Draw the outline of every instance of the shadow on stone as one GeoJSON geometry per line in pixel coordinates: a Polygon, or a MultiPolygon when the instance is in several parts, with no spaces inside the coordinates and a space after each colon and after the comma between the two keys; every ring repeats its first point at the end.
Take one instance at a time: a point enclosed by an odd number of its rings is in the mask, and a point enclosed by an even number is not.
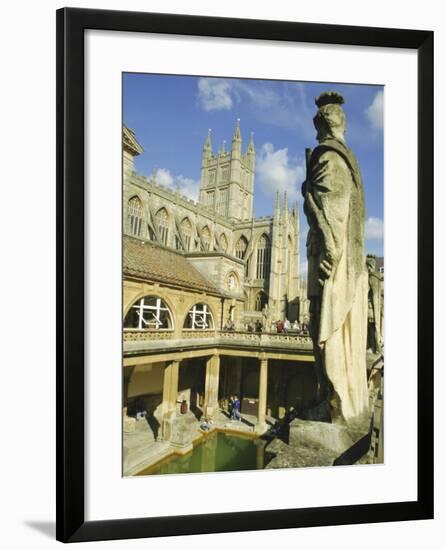
{"type": "Polygon", "coordinates": [[[334,460],[333,465],[335,466],[350,465],[354,464],[363,456],[368,452],[370,447],[371,441],[371,432],[369,432],[356,442],[348,449],[334,460]]]}
{"type": "Polygon", "coordinates": [[[284,421],[277,421],[271,428],[268,433],[270,437],[269,444],[276,438],[277,438],[287,444],[289,443],[289,423],[284,421]]]}
{"type": "Polygon", "coordinates": [[[296,417],[305,420],[321,422],[331,422],[331,417],[330,406],[327,401],[322,401],[322,402],[311,407],[306,409],[300,410],[296,413],[296,417]]]}
{"type": "Polygon", "coordinates": [[[198,421],[200,421],[202,416],[203,416],[203,411],[194,404],[192,405],[191,403],[190,408],[190,410],[195,416],[198,421]]]}
{"type": "Polygon", "coordinates": [[[241,422],[246,425],[250,427],[253,427],[254,425],[255,424],[251,422],[245,418],[241,417],[241,422]]]}
{"type": "Polygon", "coordinates": [[[370,450],[373,426],[374,424],[374,417],[372,416],[369,424],[369,428],[368,432],[354,442],[352,446],[345,451],[336,458],[333,463],[334,466],[349,465],[355,464],[359,460],[370,450]]]}
{"type": "Polygon", "coordinates": [[[145,418],[153,433],[155,440],[157,440],[159,432],[160,425],[153,413],[151,414],[146,416],[145,418]]]}

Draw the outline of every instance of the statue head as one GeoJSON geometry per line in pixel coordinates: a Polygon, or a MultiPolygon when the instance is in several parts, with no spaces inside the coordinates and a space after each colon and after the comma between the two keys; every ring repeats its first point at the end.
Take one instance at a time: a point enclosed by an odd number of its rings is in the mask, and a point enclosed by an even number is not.
{"type": "Polygon", "coordinates": [[[366,257],[366,265],[369,273],[375,272],[376,270],[377,265],[376,256],[372,254],[368,254],[366,257]]]}
{"type": "Polygon", "coordinates": [[[343,96],[336,92],[323,92],[314,100],[319,109],[313,120],[317,133],[317,140],[320,142],[325,139],[334,137],[343,141],[346,127],[346,117],[343,109],[341,106],[344,102],[343,96]]]}

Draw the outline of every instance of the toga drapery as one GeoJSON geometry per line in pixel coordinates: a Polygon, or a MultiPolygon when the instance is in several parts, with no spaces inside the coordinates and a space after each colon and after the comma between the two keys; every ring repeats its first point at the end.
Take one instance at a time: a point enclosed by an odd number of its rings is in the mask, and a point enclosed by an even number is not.
{"type": "Polygon", "coordinates": [[[334,138],[322,141],[312,153],[309,161],[308,176],[305,186],[305,210],[310,227],[307,244],[308,260],[308,294],[311,301],[317,304],[316,318],[311,321],[317,325],[312,335],[326,373],[340,402],[342,416],[348,421],[366,411],[368,402],[366,363],[367,309],[368,277],[365,264],[364,241],[364,228],[365,216],[363,184],[355,157],[343,142],[334,138]],[[320,263],[327,258],[334,266],[331,274],[322,285],[319,268],[320,263]]]}

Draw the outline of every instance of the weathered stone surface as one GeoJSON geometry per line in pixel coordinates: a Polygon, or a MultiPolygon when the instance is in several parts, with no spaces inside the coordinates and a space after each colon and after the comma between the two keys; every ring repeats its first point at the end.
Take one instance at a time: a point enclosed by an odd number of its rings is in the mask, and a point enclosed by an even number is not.
{"type": "Polygon", "coordinates": [[[341,106],[345,100],[333,91],[321,95],[315,100],[319,109],[314,119],[319,145],[314,151],[307,150],[307,178],[303,185],[304,209],[310,228],[307,241],[308,269],[308,293],[311,313],[310,330],[313,341],[319,378],[321,399],[330,398],[333,409],[333,418],[341,417],[348,422],[364,413],[368,404],[366,368],[367,300],[368,284],[364,248],[364,229],[365,215],[363,186],[356,158],[344,142],[345,114],[341,106]]]}
{"type": "Polygon", "coordinates": [[[293,468],[306,467],[312,467],[331,466],[338,454],[323,446],[308,445],[300,444],[296,447],[288,445],[276,438],[272,443],[267,446],[266,451],[277,455],[264,467],[267,469],[293,468]]]}
{"type": "Polygon", "coordinates": [[[296,447],[300,445],[318,447],[324,447],[338,454],[342,453],[353,444],[353,440],[346,426],[337,424],[333,424],[321,422],[307,421],[296,419],[289,424],[289,445],[296,447]]]}
{"type": "Polygon", "coordinates": [[[367,433],[369,426],[369,417],[363,417],[360,422],[356,420],[352,425],[342,425],[296,419],[289,424],[289,440],[287,444],[276,437],[267,447],[267,452],[277,455],[267,464],[266,468],[311,467],[328,466],[333,465],[334,461],[349,449],[361,438],[367,433]]]}
{"type": "Polygon", "coordinates": [[[124,433],[127,433],[134,432],[136,427],[136,420],[134,417],[130,417],[125,414],[124,413],[123,425],[124,433]]]}
{"type": "Polygon", "coordinates": [[[193,438],[196,436],[198,423],[196,417],[191,413],[178,416],[171,420],[170,444],[171,443],[176,446],[189,446],[192,442],[193,438]]]}

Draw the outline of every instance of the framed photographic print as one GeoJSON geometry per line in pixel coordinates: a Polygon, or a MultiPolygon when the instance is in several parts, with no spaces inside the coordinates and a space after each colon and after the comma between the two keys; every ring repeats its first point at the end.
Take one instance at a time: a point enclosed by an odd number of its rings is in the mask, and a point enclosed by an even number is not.
{"type": "Polygon", "coordinates": [[[67,8],[57,11],[57,204],[58,234],[57,437],[57,538],[65,542],[433,518],[433,32],[67,8]]]}

